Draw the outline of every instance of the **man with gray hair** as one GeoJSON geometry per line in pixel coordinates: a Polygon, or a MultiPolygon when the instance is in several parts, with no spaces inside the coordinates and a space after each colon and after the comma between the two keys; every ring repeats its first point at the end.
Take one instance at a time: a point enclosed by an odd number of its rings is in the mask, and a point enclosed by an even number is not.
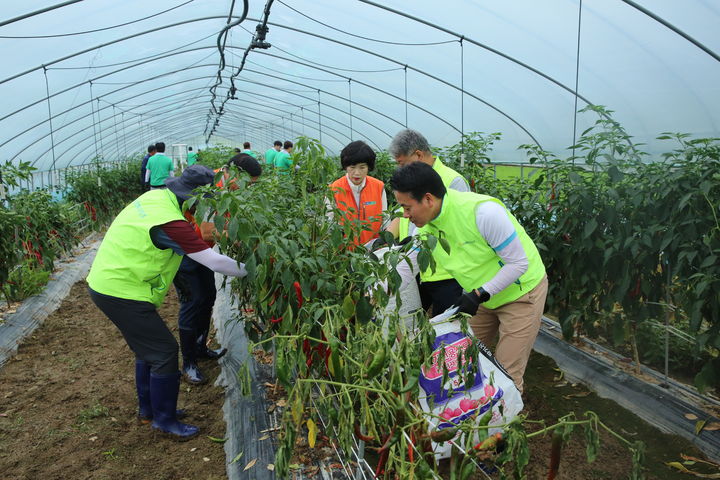
{"type": "Polygon", "coordinates": [[[469,192],[470,190],[468,183],[459,173],[443,164],[440,159],[432,154],[428,141],[420,132],[410,129],[404,129],[396,134],[392,140],[388,149],[391,156],[395,159],[399,166],[404,166],[414,161],[420,161],[429,165],[440,175],[447,188],[463,192],[469,192]]]}
{"type": "MultiPolygon", "coordinates": [[[[432,167],[440,176],[445,187],[451,189],[462,192],[470,192],[469,186],[464,177],[454,170],[448,167],[436,156],[432,154],[428,141],[420,132],[410,129],[404,129],[396,134],[392,140],[388,149],[400,167],[419,161],[432,167]]],[[[439,314],[452,306],[455,299],[462,294],[462,288],[456,280],[445,270],[438,263],[434,272],[429,269],[421,272],[420,277],[421,282],[419,288],[423,308],[427,310],[432,306],[433,315],[439,314]]],[[[408,218],[395,218],[387,228],[396,237],[401,240],[408,236],[414,235],[416,228],[408,218]]]]}

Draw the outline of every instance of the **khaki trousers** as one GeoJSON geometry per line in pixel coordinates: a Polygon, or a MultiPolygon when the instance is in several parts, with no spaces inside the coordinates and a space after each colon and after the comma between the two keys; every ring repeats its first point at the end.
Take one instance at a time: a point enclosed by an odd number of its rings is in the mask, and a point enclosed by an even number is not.
{"type": "Polygon", "coordinates": [[[508,372],[522,394],[523,388],[523,377],[532,348],[540,328],[548,287],[547,275],[537,286],[516,300],[495,309],[487,309],[481,305],[475,315],[469,319],[469,323],[474,333],[483,343],[489,347],[493,344],[499,332],[499,337],[495,351],[495,356],[508,372]]]}

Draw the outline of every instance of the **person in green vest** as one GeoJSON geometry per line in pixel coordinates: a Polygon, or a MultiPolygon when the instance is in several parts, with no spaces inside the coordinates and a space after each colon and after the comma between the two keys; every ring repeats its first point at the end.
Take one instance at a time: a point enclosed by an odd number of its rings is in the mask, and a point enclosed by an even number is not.
{"type": "Polygon", "coordinates": [[[156,149],[156,153],[149,158],[146,168],[146,177],[151,189],[158,189],[165,188],[165,180],[174,175],[174,164],[171,158],[164,155],[165,149],[165,142],[159,142],[155,144],[156,149]]]}
{"type": "Polygon", "coordinates": [[[91,298],[96,305],[118,328],[136,357],[135,374],[139,410],[138,417],[142,423],[152,423],[152,427],[176,439],[184,440],[198,434],[199,428],[179,421],[177,404],[181,374],[178,367],[178,343],[156,310],[161,306],[184,255],[215,272],[234,277],[243,277],[248,275],[244,265],[229,257],[216,253],[200,238],[191,224],[183,215],[182,205],[192,195],[195,188],[213,183],[214,172],[206,166],[197,164],[186,168],[181,176],[168,178],[165,189],[150,190],[139,197],[121,211],[110,226],[96,255],[87,278],[91,298]]]}
{"type": "MultiPolygon", "coordinates": [[[[440,176],[446,188],[462,192],[469,192],[470,188],[464,177],[454,170],[448,167],[436,156],[432,154],[430,146],[427,140],[420,132],[410,129],[403,129],[393,137],[388,150],[400,167],[415,162],[420,162],[431,166],[440,176]]],[[[441,266],[437,266],[434,272],[429,268],[421,272],[419,289],[423,307],[427,312],[431,307],[434,315],[440,314],[452,305],[452,301],[461,294],[462,288],[456,280],[441,266]]],[[[415,226],[406,218],[393,220],[387,229],[396,237],[401,240],[415,233],[415,226]]]]}
{"type": "Polygon", "coordinates": [[[291,156],[293,145],[292,141],[285,141],[283,145],[283,149],[277,153],[274,159],[274,163],[276,172],[282,175],[287,175],[292,172],[293,162],[291,156]]]}
{"type": "Polygon", "coordinates": [[[196,163],[198,158],[198,154],[197,153],[192,151],[192,147],[188,147],[187,160],[187,166],[190,166],[196,163]]]}
{"type": "Polygon", "coordinates": [[[239,153],[243,153],[249,155],[254,158],[257,159],[257,153],[251,149],[251,145],[250,142],[244,142],[243,147],[244,150],[239,153]]]}
{"type": "Polygon", "coordinates": [[[274,159],[277,154],[282,148],[282,142],[277,139],[274,143],[273,147],[268,149],[265,153],[265,164],[269,166],[274,166],[274,159]]]}
{"type": "Polygon", "coordinates": [[[447,189],[440,175],[430,166],[421,162],[414,162],[395,171],[391,180],[392,189],[407,218],[418,227],[420,235],[429,234],[446,239],[449,245],[449,252],[440,246],[435,247],[433,254],[438,263],[458,281],[464,291],[454,302],[461,312],[472,315],[468,322],[477,337],[489,346],[499,334],[495,354],[510,374],[519,390],[523,391],[523,376],[534,342],[539,330],[547,293],[548,283],[544,265],[537,248],[518,221],[501,201],[490,196],[447,189]]]}

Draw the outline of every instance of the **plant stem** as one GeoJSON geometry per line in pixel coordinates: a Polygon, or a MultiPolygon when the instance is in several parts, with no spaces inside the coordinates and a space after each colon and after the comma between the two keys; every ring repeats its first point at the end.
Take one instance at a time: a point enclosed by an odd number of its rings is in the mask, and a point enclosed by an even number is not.
{"type": "Polygon", "coordinates": [[[356,385],[333,381],[328,380],[314,379],[301,379],[299,378],[295,380],[298,383],[322,383],[341,387],[345,387],[364,390],[370,391],[381,394],[385,394],[389,393],[388,391],[365,386],[360,385],[356,385]]]}

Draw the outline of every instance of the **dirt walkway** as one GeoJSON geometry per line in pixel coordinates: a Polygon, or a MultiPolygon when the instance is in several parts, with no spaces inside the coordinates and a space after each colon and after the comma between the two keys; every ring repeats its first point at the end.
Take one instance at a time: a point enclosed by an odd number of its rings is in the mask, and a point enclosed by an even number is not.
{"type": "MultiPolygon", "coordinates": [[[[0,479],[59,479],[216,480],[225,478],[225,455],[222,443],[215,442],[207,437],[224,438],[225,424],[222,417],[223,390],[212,385],[220,369],[216,363],[203,363],[204,371],[211,381],[198,387],[182,383],[179,404],[189,412],[188,421],[201,427],[201,436],[183,443],[156,436],[148,425],[138,425],[136,421],[136,398],[134,384],[134,356],[115,327],[90,301],[84,282],[76,284],[62,305],[19,349],[18,353],[0,372],[0,479]]],[[[159,312],[173,331],[177,330],[177,300],[173,291],[159,312]]]]}

